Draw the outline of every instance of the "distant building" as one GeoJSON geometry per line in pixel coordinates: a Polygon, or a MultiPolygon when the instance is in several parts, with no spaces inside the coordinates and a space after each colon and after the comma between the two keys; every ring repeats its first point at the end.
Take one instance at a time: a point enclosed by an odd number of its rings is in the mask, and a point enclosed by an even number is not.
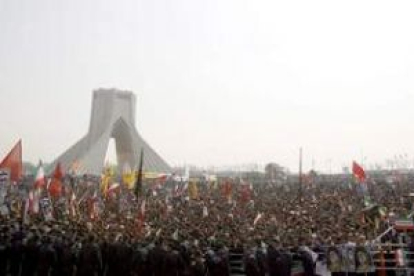
{"type": "Polygon", "coordinates": [[[287,181],[287,176],[286,169],[276,163],[270,163],[265,166],[265,177],[266,181],[276,184],[281,184],[287,181]]]}

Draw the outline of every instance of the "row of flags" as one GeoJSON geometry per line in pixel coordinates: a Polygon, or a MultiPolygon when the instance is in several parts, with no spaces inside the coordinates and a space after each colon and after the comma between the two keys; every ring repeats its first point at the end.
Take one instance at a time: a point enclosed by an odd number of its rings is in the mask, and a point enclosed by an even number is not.
{"type": "MultiPolygon", "coordinates": [[[[20,139],[0,163],[1,180],[3,181],[7,174],[9,180],[16,183],[23,178],[22,142],[20,139]]],[[[130,169],[124,169],[122,176],[123,182],[127,185],[129,189],[133,189],[135,186],[135,193],[139,193],[140,187],[142,184],[142,179],[143,155],[143,151],[141,151],[140,162],[138,176],[136,177],[134,172],[130,169]]],[[[48,186],[52,191],[53,194],[59,194],[61,189],[61,181],[64,175],[62,167],[59,162],[52,174],[51,181],[48,186]]],[[[47,184],[46,181],[43,165],[40,160],[37,170],[34,184],[34,188],[43,188],[47,184]]]]}
{"type": "MultiPolygon", "coordinates": [[[[33,190],[40,190],[46,188],[49,195],[53,198],[57,198],[62,194],[63,186],[62,182],[64,174],[61,164],[58,163],[47,184],[42,163],[40,161],[36,174],[35,180],[33,186],[33,190]]],[[[6,169],[9,173],[9,177],[11,181],[17,182],[22,179],[23,172],[22,159],[22,143],[20,139],[16,144],[0,163],[0,171],[6,169]]],[[[139,166],[137,175],[131,169],[125,168],[122,177],[122,181],[129,190],[133,190],[133,194],[138,198],[142,194],[143,168],[144,152],[141,150],[139,166]]],[[[120,187],[119,183],[112,183],[113,172],[109,169],[102,175],[101,192],[105,197],[118,190],[120,187]]],[[[174,195],[181,195],[187,190],[190,199],[196,199],[199,197],[196,183],[188,180],[184,185],[177,185],[174,190],[174,195]]],[[[362,166],[353,160],[352,167],[352,172],[354,176],[361,184],[365,182],[366,178],[366,174],[362,166]]],[[[245,183],[241,178],[241,195],[242,201],[250,201],[252,188],[250,183],[245,183]]],[[[233,190],[232,183],[227,180],[222,184],[222,192],[224,197],[230,202],[232,201],[233,190]]],[[[0,177],[5,178],[2,174],[0,177]]]]}
{"type": "MultiPolygon", "coordinates": [[[[83,200],[86,204],[91,219],[95,218],[97,214],[98,197],[96,189],[92,196],[86,195],[84,199],[83,196],[78,200],[76,194],[78,192],[74,185],[63,185],[64,172],[61,164],[58,163],[49,177],[46,177],[43,163],[40,161],[36,169],[34,181],[30,186],[26,199],[23,201],[22,212],[22,216],[26,222],[31,215],[36,215],[43,214],[45,219],[53,217],[55,203],[59,203],[61,201],[66,202],[66,213],[72,217],[76,217],[83,200]]],[[[21,139],[17,143],[0,163],[0,183],[19,183],[23,178],[22,145],[21,139]]],[[[142,193],[143,159],[143,151],[141,151],[140,161],[138,175],[130,170],[123,173],[122,179],[124,183],[137,197],[142,193]]],[[[105,190],[105,194],[111,194],[119,189],[119,183],[110,183],[109,179],[112,175],[109,174],[107,178],[103,177],[103,183],[107,183],[105,190]]],[[[140,207],[141,213],[145,211],[145,204],[140,207]]]]}
{"type": "MultiPolygon", "coordinates": [[[[10,180],[16,182],[21,180],[23,173],[22,150],[22,142],[20,139],[11,150],[1,162],[0,165],[0,169],[5,169],[9,170],[10,174],[10,180]]],[[[142,150],[141,150],[139,167],[138,172],[138,178],[141,178],[141,179],[135,179],[135,175],[133,171],[129,168],[125,168],[123,174],[123,182],[131,188],[135,186],[135,183],[142,183],[142,170],[143,160],[144,155],[142,150]]],[[[363,183],[366,179],[366,174],[362,166],[353,160],[352,166],[352,170],[354,177],[363,183]]],[[[63,177],[63,173],[62,168],[58,168],[54,171],[58,174],[57,175],[53,174],[53,179],[59,179],[63,177]]],[[[137,189],[139,190],[139,184],[137,189]]],[[[60,164],[57,165],[60,167],[60,164]]],[[[43,172],[44,175],[44,171],[40,171],[43,172]]],[[[139,191],[135,191],[136,193],[139,191]]]]}

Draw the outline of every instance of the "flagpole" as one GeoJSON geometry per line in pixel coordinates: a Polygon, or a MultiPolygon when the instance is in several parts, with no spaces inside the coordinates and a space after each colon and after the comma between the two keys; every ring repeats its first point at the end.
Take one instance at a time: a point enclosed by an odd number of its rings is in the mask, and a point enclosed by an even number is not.
{"type": "Polygon", "coordinates": [[[302,151],[302,147],[300,147],[299,152],[299,193],[300,201],[302,201],[302,191],[303,193],[302,188],[303,190],[302,183],[302,156],[303,152],[302,151]]]}

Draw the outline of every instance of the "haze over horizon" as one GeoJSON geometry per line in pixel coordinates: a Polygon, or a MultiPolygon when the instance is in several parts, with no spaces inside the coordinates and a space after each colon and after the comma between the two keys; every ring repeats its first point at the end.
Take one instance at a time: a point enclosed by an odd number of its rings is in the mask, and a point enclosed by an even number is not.
{"type": "Polygon", "coordinates": [[[338,171],[355,160],[369,164],[382,163],[395,156],[405,156],[414,166],[414,128],[411,122],[414,117],[414,39],[412,35],[414,3],[407,1],[262,1],[211,0],[143,1],[138,0],[100,1],[5,0],[0,2],[0,82],[2,119],[0,125],[0,159],[6,154],[18,139],[22,137],[24,159],[35,163],[40,159],[50,162],[85,134],[88,130],[92,91],[100,87],[114,87],[135,92],[137,99],[137,128],[150,145],[171,165],[195,164],[203,167],[276,162],[297,172],[299,146],[304,148],[304,169],[330,170],[338,171]]]}

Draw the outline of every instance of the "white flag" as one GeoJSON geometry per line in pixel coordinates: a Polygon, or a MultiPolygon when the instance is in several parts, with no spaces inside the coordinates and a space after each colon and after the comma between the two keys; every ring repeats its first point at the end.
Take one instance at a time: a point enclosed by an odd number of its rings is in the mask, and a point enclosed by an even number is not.
{"type": "Polygon", "coordinates": [[[262,213],[258,213],[258,214],[255,219],[253,225],[255,226],[263,216],[263,214],[262,213]]]}
{"type": "Polygon", "coordinates": [[[203,209],[203,218],[207,217],[208,215],[208,211],[207,206],[204,206],[203,209]]]}

